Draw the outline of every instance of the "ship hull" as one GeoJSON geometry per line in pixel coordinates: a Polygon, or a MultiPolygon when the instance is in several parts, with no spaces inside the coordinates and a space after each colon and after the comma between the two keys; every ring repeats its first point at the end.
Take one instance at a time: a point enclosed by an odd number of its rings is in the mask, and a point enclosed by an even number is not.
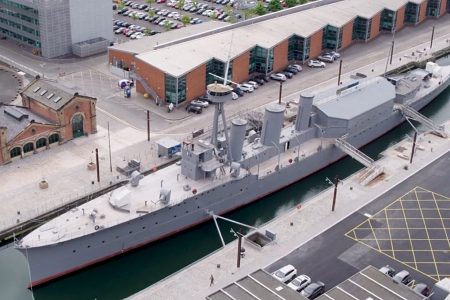
{"type": "MultiPolygon", "coordinates": [[[[28,248],[18,248],[28,260],[31,277],[31,286],[36,286],[129,251],[177,233],[211,219],[207,211],[212,211],[218,215],[226,213],[246,205],[296,182],[324,168],[345,156],[337,147],[328,147],[296,162],[292,157],[292,163],[282,161],[283,167],[278,170],[272,170],[269,174],[249,175],[237,180],[232,180],[209,191],[195,195],[176,205],[150,213],[118,225],[100,230],[88,235],[47,246],[28,248]]],[[[360,147],[376,139],[400,124],[405,120],[399,112],[393,112],[390,116],[371,127],[350,136],[346,140],[356,147],[360,147]]],[[[417,110],[422,108],[429,103],[448,86],[448,82],[409,106],[417,110]]]]}

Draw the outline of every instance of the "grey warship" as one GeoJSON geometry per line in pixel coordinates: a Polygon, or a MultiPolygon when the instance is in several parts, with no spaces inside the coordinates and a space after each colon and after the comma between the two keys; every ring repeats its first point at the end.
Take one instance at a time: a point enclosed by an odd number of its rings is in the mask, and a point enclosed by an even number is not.
{"type": "Polygon", "coordinates": [[[379,77],[351,82],[314,93],[301,93],[296,117],[293,122],[285,122],[285,106],[271,103],[266,107],[261,132],[249,131],[247,121],[240,118],[233,119],[227,126],[224,108],[225,102],[230,99],[232,90],[229,86],[215,83],[208,86],[208,97],[216,105],[211,140],[184,141],[181,150],[181,164],[174,164],[144,177],[135,173],[128,184],[69,211],[37,228],[15,243],[15,247],[28,259],[31,286],[38,285],[171,235],[211,219],[211,214],[221,215],[257,200],[304,178],[349,154],[367,167],[360,177],[361,184],[366,184],[381,174],[383,170],[375,162],[357,149],[379,137],[407,119],[413,119],[421,122],[440,135],[445,136],[445,130],[417,112],[450,85],[450,66],[440,66],[429,62],[425,70],[418,69],[406,74],[389,78],[379,77]],[[223,128],[219,129],[220,119],[223,128]]]}

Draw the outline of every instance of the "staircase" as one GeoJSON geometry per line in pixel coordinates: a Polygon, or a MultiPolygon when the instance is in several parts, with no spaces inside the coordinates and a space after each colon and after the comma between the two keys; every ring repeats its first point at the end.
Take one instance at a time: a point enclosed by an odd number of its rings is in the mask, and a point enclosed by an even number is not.
{"type": "Polygon", "coordinates": [[[151,88],[145,80],[139,75],[133,71],[130,71],[129,74],[130,77],[136,81],[139,81],[142,85],[147,93],[154,99],[158,99],[162,100],[164,99],[160,99],[156,92],[155,92],[153,88],[151,88]]]}
{"type": "Polygon", "coordinates": [[[445,138],[447,137],[447,133],[445,131],[444,127],[435,123],[430,119],[420,113],[409,106],[401,104],[395,104],[394,109],[398,110],[403,114],[405,118],[408,118],[418,122],[429,128],[429,129],[433,131],[433,133],[441,137],[445,138]]]}
{"type": "Polygon", "coordinates": [[[363,173],[360,177],[360,183],[365,186],[378,176],[383,173],[383,168],[375,163],[373,159],[372,159],[362,152],[346,141],[345,136],[340,138],[335,139],[335,145],[345,153],[365,166],[366,168],[363,173]]]}

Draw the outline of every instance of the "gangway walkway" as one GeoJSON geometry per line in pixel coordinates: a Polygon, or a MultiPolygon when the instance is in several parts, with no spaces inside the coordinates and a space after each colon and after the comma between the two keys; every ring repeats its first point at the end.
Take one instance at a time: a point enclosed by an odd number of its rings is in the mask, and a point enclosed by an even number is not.
{"type": "Polygon", "coordinates": [[[437,135],[446,139],[447,135],[443,126],[442,125],[438,125],[433,121],[420,113],[411,107],[407,105],[400,104],[396,104],[393,108],[399,111],[403,114],[405,118],[411,119],[420,123],[427,127],[431,130],[437,135]]]}
{"type": "Polygon", "coordinates": [[[344,136],[339,138],[335,139],[335,145],[345,153],[362,164],[367,168],[365,172],[361,175],[360,180],[360,184],[366,185],[378,176],[383,173],[383,168],[375,163],[374,160],[349,143],[345,140],[346,136],[344,136]]]}

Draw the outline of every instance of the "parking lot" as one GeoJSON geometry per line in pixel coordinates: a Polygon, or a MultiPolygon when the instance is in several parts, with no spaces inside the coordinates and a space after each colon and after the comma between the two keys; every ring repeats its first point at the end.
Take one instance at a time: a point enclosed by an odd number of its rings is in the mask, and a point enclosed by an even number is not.
{"type": "Polygon", "coordinates": [[[450,198],[438,194],[420,187],[416,187],[381,210],[370,218],[346,233],[346,236],[366,246],[406,265],[432,278],[437,281],[450,275],[449,237],[450,233],[450,198]]]}
{"type": "MultiPolygon", "coordinates": [[[[123,7],[128,10],[122,13],[118,7],[114,12],[113,17],[115,24],[114,31],[123,27],[122,33],[115,33],[115,42],[121,43],[137,38],[128,32],[131,31],[135,32],[139,31],[144,32],[143,27],[148,34],[155,34],[170,30],[175,30],[184,26],[182,18],[184,16],[190,17],[185,21],[187,26],[194,26],[197,24],[210,21],[212,19],[219,21],[224,21],[226,16],[221,17],[222,14],[230,14],[234,16],[227,19],[229,21],[239,21],[240,15],[236,17],[233,13],[232,6],[219,4],[202,0],[201,1],[181,0],[183,2],[177,6],[184,4],[185,8],[191,7],[187,10],[183,10],[182,7],[177,8],[175,0],[155,0],[155,2],[148,7],[142,9],[136,8],[132,8],[132,5],[123,7]],[[129,30],[124,34],[125,29],[132,25],[139,26],[138,30],[133,29],[129,30]],[[118,26],[121,24],[115,21],[126,22],[125,26],[118,26]],[[203,13],[210,11],[209,16],[203,13]],[[170,21],[170,26],[166,25],[170,21]]],[[[140,5],[149,5],[143,0],[131,1],[140,5]]],[[[223,1],[231,1],[229,0],[220,0],[223,1]]],[[[128,1],[124,1],[126,4],[128,1]]]]}
{"type": "MultiPolygon", "coordinates": [[[[297,275],[307,274],[313,282],[321,281],[325,283],[325,290],[328,291],[351,276],[369,265],[379,268],[386,265],[393,267],[396,271],[406,270],[411,274],[413,287],[420,283],[424,283],[430,287],[439,280],[450,275],[450,244],[449,240],[450,210],[450,194],[450,187],[447,183],[445,174],[450,166],[450,152],[393,189],[388,191],[360,210],[352,214],[333,227],[312,239],[289,254],[264,269],[271,273],[286,265],[291,264],[297,269],[297,275]]],[[[340,191],[337,197],[345,197],[346,191],[340,191]]]]}

